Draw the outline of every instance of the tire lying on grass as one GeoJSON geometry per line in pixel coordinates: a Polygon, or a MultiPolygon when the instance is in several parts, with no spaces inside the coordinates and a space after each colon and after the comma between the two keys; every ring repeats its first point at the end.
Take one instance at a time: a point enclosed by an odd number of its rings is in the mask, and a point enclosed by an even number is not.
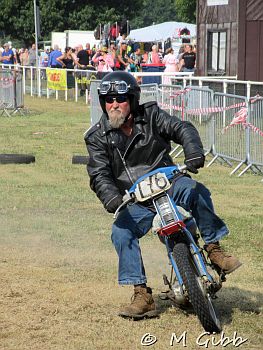
{"type": "Polygon", "coordinates": [[[0,154],[0,164],[28,164],[34,162],[35,162],[35,156],[31,155],[21,154],[0,154]]]}
{"type": "Polygon", "coordinates": [[[82,164],[87,165],[87,164],[89,157],[87,156],[74,155],[72,158],[72,164],[82,164]]]}

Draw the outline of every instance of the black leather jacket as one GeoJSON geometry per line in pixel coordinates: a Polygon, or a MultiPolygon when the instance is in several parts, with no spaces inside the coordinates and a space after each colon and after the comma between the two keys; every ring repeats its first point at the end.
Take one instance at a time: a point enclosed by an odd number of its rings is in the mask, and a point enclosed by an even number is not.
{"type": "Polygon", "coordinates": [[[174,165],[169,153],[171,150],[170,140],[183,146],[185,157],[194,154],[203,154],[203,147],[198,132],[190,122],[182,121],[176,117],[172,117],[167,113],[159,108],[155,102],[149,102],[140,106],[137,116],[134,117],[134,128],[131,136],[127,137],[119,130],[111,128],[108,122],[107,115],[103,114],[99,122],[88,130],[85,135],[85,140],[89,155],[89,160],[87,166],[87,170],[90,177],[90,185],[92,189],[97,195],[105,207],[114,198],[119,195],[123,195],[139,177],[159,167],[174,165]]]}

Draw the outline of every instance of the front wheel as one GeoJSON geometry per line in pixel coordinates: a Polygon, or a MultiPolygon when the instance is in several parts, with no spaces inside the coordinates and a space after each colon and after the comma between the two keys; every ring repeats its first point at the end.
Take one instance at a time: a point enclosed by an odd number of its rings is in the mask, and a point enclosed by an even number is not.
{"type": "Polygon", "coordinates": [[[204,289],[202,285],[202,282],[196,271],[196,269],[194,265],[188,248],[186,244],[182,243],[179,243],[175,245],[173,252],[174,258],[177,265],[180,273],[182,277],[185,287],[188,293],[189,300],[202,325],[206,331],[211,333],[214,332],[219,333],[221,329],[220,323],[216,315],[212,302],[211,298],[204,289]]]}

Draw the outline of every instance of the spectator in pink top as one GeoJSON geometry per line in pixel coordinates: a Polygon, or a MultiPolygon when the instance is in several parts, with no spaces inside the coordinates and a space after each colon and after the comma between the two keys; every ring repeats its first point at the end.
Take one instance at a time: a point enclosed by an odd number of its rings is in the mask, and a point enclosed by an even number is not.
{"type": "MultiPolygon", "coordinates": [[[[163,63],[165,64],[165,68],[164,72],[178,72],[179,70],[178,65],[178,61],[175,54],[174,55],[174,51],[171,47],[166,50],[166,54],[163,59],[163,63]]],[[[169,76],[165,76],[164,79],[164,84],[171,84],[171,80],[169,76]]]]}
{"type": "Polygon", "coordinates": [[[96,65],[97,63],[98,79],[102,79],[103,76],[109,72],[112,72],[113,70],[114,64],[114,60],[112,56],[108,51],[107,47],[103,47],[100,51],[100,54],[98,55],[95,54],[92,59],[92,60],[96,65]]]}
{"type": "Polygon", "coordinates": [[[158,65],[162,63],[160,58],[160,54],[159,56],[157,45],[153,45],[152,47],[152,51],[150,53],[149,51],[147,62],[149,64],[154,64],[158,65]]]}

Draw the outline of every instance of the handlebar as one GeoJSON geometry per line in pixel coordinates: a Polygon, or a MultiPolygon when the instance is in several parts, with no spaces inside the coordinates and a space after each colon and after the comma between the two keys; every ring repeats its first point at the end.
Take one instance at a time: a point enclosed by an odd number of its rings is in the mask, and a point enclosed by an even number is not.
{"type": "Polygon", "coordinates": [[[184,165],[177,165],[179,172],[182,172],[187,171],[187,165],[183,164],[184,165]]]}
{"type": "Polygon", "coordinates": [[[131,196],[129,192],[126,189],[126,193],[123,197],[123,201],[122,204],[118,207],[114,214],[113,218],[116,219],[121,209],[129,203],[133,201],[134,201],[135,198],[131,196]]]}

